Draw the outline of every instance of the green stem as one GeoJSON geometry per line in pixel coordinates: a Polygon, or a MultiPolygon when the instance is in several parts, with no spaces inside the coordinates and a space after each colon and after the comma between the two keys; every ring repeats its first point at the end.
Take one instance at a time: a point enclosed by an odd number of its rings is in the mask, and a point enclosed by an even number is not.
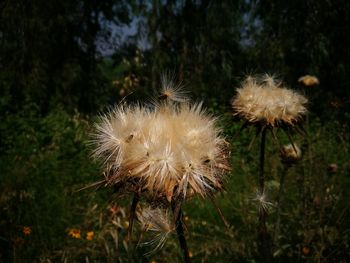
{"type": "MultiPolygon", "coordinates": [[[[261,259],[261,262],[272,262],[270,238],[267,230],[266,223],[267,211],[263,208],[259,210],[259,215],[258,238],[258,248],[261,259]]],[[[260,155],[259,162],[260,160],[259,175],[259,194],[262,195],[265,193],[265,178],[264,174],[265,154],[266,131],[266,129],[264,126],[262,129],[260,148],[260,155]]]]}
{"type": "Polygon", "coordinates": [[[181,248],[183,253],[185,263],[190,263],[190,258],[186,240],[185,237],[184,230],[182,222],[182,211],[180,207],[177,213],[176,211],[176,207],[175,203],[172,203],[172,208],[175,218],[175,225],[179,242],[181,248]]]}

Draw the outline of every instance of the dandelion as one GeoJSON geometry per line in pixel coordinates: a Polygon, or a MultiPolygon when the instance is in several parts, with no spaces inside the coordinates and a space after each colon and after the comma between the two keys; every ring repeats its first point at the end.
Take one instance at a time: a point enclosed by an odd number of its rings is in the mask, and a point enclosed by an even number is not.
{"type": "Polygon", "coordinates": [[[95,233],[94,235],[94,231],[88,231],[86,234],[86,240],[90,240],[89,241],[93,240],[95,233]]]}
{"type": "Polygon", "coordinates": [[[267,213],[269,212],[270,208],[271,207],[275,205],[272,202],[268,201],[266,193],[262,193],[258,191],[257,190],[256,196],[253,200],[257,202],[259,209],[259,210],[261,214],[266,212],[267,213]]]}
{"type": "Polygon", "coordinates": [[[231,103],[234,110],[234,114],[244,119],[249,123],[260,123],[260,124],[272,127],[282,124],[286,124],[292,126],[307,112],[305,105],[307,103],[307,99],[303,96],[291,90],[281,86],[281,83],[271,76],[267,75],[262,79],[247,77],[240,88],[237,90],[237,94],[231,103]]]}
{"type": "MultiPolygon", "coordinates": [[[[124,103],[119,105],[108,113],[102,116],[96,126],[96,131],[93,135],[92,142],[95,148],[92,156],[104,163],[104,179],[97,184],[113,187],[123,193],[132,193],[134,197],[131,205],[128,236],[130,237],[138,202],[143,200],[155,207],[162,208],[171,206],[175,218],[178,237],[186,259],[188,255],[182,225],[181,203],[196,195],[203,197],[209,196],[223,188],[223,173],[229,169],[227,143],[221,135],[221,130],[217,128],[215,118],[205,112],[201,103],[190,103],[180,85],[176,85],[173,79],[168,76],[162,76],[162,90],[159,97],[160,101],[149,105],[143,104],[128,105],[124,103]]],[[[156,218],[163,218],[156,212],[152,212],[157,214],[156,218]]]]}
{"type": "Polygon", "coordinates": [[[28,235],[30,235],[32,231],[31,227],[27,226],[24,226],[22,230],[23,234],[27,236],[28,235]]]}
{"type": "Polygon", "coordinates": [[[68,235],[72,237],[72,238],[79,239],[81,238],[81,233],[79,229],[73,228],[68,231],[68,235]]]}
{"type": "Polygon", "coordinates": [[[139,105],[132,106],[120,105],[110,113],[102,118],[100,123],[96,127],[97,132],[94,136],[94,142],[96,146],[93,156],[105,162],[106,170],[106,186],[123,185],[123,190],[129,192],[144,192],[144,196],[154,200],[163,200],[169,203],[180,198],[185,200],[189,193],[198,194],[203,197],[212,192],[222,188],[222,175],[227,167],[227,144],[216,127],[216,120],[204,112],[200,103],[192,105],[185,103],[177,105],[167,103],[159,105],[152,110],[145,106],[139,105]]]}
{"type": "Polygon", "coordinates": [[[187,94],[188,93],[183,90],[183,87],[181,83],[177,84],[175,83],[174,78],[175,77],[172,77],[168,74],[164,74],[161,78],[161,82],[162,88],[161,93],[159,97],[162,100],[166,100],[176,102],[184,102],[188,101],[187,94]]]}
{"type": "Polygon", "coordinates": [[[320,83],[317,77],[315,76],[310,75],[307,75],[303,76],[298,79],[298,83],[302,84],[303,86],[308,87],[318,86],[320,83]]]}
{"type": "MultiPolygon", "coordinates": [[[[272,261],[270,238],[267,230],[266,219],[269,207],[273,203],[266,201],[265,190],[265,177],[264,172],[266,132],[270,131],[274,139],[279,143],[275,133],[275,128],[282,128],[286,133],[291,142],[292,149],[294,150],[294,157],[298,156],[300,151],[291,140],[290,132],[291,128],[300,131],[302,130],[298,126],[307,111],[306,107],[307,99],[303,96],[283,86],[282,82],[269,75],[266,75],[260,78],[249,76],[242,82],[241,87],[237,89],[237,93],[232,102],[232,106],[234,111],[234,115],[239,117],[245,121],[244,127],[250,124],[255,126],[257,130],[256,137],[261,134],[259,161],[259,176],[258,174],[259,188],[256,199],[259,203],[259,221],[258,244],[262,259],[268,261],[272,261]]],[[[291,153],[290,147],[281,149],[281,156],[291,158],[291,153]]],[[[283,184],[280,184],[280,193],[282,193],[283,184]]],[[[281,177],[281,182],[285,179],[281,177]]]]}

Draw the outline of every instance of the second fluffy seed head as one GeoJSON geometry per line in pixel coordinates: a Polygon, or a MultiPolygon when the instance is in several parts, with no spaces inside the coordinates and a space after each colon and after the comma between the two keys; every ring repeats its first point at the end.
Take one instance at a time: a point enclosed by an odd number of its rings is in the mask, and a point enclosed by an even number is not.
{"type": "Polygon", "coordinates": [[[232,106],[235,112],[235,115],[237,115],[251,123],[261,123],[265,125],[273,127],[281,124],[294,125],[307,111],[305,106],[308,100],[303,96],[289,89],[282,87],[280,83],[270,76],[267,75],[262,78],[247,77],[243,82],[240,88],[237,89],[237,93],[232,102],[232,106]]]}

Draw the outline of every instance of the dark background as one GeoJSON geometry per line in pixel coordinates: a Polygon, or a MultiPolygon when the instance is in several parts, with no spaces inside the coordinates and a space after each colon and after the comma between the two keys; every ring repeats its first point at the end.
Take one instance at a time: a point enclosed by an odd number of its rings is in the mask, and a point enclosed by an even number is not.
{"type": "MultiPolygon", "coordinates": [[[[46,260],[76,262],[121,262],[127,258],[128,245],[123,243],[125,212],[122,204],[118,203],[120,223],[114,230],[109,213],[114,204],[109,190],[75,192],[81,187],[99,179],[99,165],[92,162],[89,156],[91,150],[86,143],[97,115],[126,96],[127,101],[144,100],[151,97],[160,86],[160,74],[172,74],[184,84],[193,100],[203,100],[209,111],[222,117],[221,124],[232,148],[233,180],[229,181],[228,195],[220,201],[233,225],[242,230],[230,237],[222,225],[216,230],[217,221],[214,215],[208,219],[208,224],[213,224],[202,239],[194,234],[190,246],[196,262],[227,262],[227,258],[248,262],[255,258],[255,216],[245,209],[246,202],[254,191],[256,162],[254,154],[246,149],[251,135],[242,135],[238,141],[232,136],[239,129],[231,117],[230,101],[241,80],[248,74],[272,74],[282,79],[287,87],[294,88],[308,97],[310,113],[306,125],[309,135],[307,145],[304,139],[298,138],[308,156],[293,174],[305,183],[301,187],[298,181],[291,182],[290,204],[295,204],[286,216],[288,226],[282,234],[282,242],[275,246],[276,257],[282,260],[294,260],[316,262],[346,262],[349,258],[349,228],[344,217],[348,212],[345,192],[349,176],[350,34],[350,1],[344,0],[282,0],[194,1],[156,0],[150,1],[80,0],[0,0],[0,258],[0,262],[41,262],[46,260]],[[80,243],[66,234],[71,227],[97,232],[93,242],[80,243]],[[303,87],[296,81],[306,73],[317,76],[321,84],[314,87],[303,87]],[[329,163],[337,163],[337,177],[329,177],[329,163]],[[31,226],[31,235],[23,235],[23,226],[31,226]],[[252,177],[242,177],[247,171],[252,171],[252,177]],[[213,240],[213,236],[221,235],[223,239],[213,240]]],[[[177,247],[169,245],[159,255],[159,262],[179,256],[177,247]]],[[[278,150],[271,145],[271,169],[278,172],[278,150]]],[[[208,204],[193,214],[195,224],[202,222],[202,215],[207,215],[208,204]]],[[[142,250],[134,253],[138,261],[151,262],[154,256],[145,257],[142,250]]]]}

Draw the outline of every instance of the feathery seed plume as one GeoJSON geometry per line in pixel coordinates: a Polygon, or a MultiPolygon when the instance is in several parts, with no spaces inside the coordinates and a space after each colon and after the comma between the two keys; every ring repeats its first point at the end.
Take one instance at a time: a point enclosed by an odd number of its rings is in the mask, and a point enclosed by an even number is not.
{"type": "Polygon", "coordinates": [[[308,100],[303,96],[287,88],[281,87],[281,83],[271,76],[265,74],[264,78],[260,79],[249,76],[244,80],[240,88],[237,89],[237,93],[232,102],[232,106],[235,112],[234,114],[246,120],[250,123],[260,123],[272,127],[277,126],[280,124],[285,124],[293,126],[307,111],[305,106],[308,100]]]}
{"type": "Polygon", "coordinates": [[[175,230],[175,226],[172,220],[168,209],[162,208],[158,208],[144,207],[138,214],[138,219],[140,222],[142,229],[147,232],[149,231],[156,235],[151,241],[143,243],[145,245],[155,245],[155,247],[149,254],[161,248],[171,233],[175,230]]]}
{"type": "MultiPolygon", "coordinates": [[[[123,104],[118,106],[107,114],[101,117],[101,121],[96,126],[93,142],[96,146],[93,156],[98,159],[102,160],[105,166],[106,185],[116,185],[126,192],[142,193],[146,197],[152,200],[162,200],[170,203],[174,198],[186,199],[191,193],[203,196],[212,191],[221,189],[223,172],[227,167],[227,145],[219,130],[216,126],[216,120],[204,111],[201,103],[193,104],[186,102],[175,104],[171,101],[166,101],[153,107],[142,105],[136,105],[128,106],[123,104]]],[[[176,101],[177,95],[172,99],[176,101]]]]}
{"type": "Polygon", "coordinates": [[[172,77],[168,74],[164,74],[161,78],[161,84],[162,88],[161,93],[159,97],[159,99],[164,100],[168,100],[179,103],[188,101],[188,99],[186,95],[187,92],[182,89],[183,87],[181,83],[175,83],[174,77],[172,77]]]}

